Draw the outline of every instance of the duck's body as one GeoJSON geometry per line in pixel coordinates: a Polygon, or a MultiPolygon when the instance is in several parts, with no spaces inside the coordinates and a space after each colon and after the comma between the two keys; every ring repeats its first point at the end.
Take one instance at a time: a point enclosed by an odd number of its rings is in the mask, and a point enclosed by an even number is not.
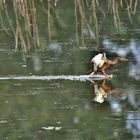
{"type": "Polygon", "coordinates": [[[107,69],[114,65],[118,63],[118,61],[126,61],[128,60],[123,57],[118,57],[114,60],[111,60],[107,59],[105,53],[103,54],[99,55],[103,57],[97,57],[99,54],[95,56],[92,60],[95,60],[91,62],[95,63],[94,64],[94,70],[91,74],[91,75],[96,73],[99,72],[100,72],[107,77],[108,77],[108,74],[106,72],[107,69]]]}

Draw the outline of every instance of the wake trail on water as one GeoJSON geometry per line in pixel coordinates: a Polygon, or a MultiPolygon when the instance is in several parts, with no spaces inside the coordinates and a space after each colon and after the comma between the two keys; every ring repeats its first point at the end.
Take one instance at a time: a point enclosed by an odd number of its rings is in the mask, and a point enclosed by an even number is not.
{"type": "MultiPolygon", "coordinates": [[[[16,75],[4,76],[0,76],[0,80],[48,80],[46,81],[55,80],[70,80],[74,81],[75,80],[80,81],[95,80],[101,80],[107,78],[103,75],[97,74],[99,75],[59,75],[53,76],[55,75],[43,76],[34,76],[36,75],[28,76],[20,76],[16,75]]],[[[109,75],[109,78],[112,78],[112,75],[109,75]]]]}

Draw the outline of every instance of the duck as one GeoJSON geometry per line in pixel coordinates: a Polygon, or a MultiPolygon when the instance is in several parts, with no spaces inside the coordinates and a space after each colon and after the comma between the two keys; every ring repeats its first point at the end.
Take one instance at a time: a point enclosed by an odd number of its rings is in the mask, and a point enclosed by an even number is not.
{"type": "Polygon", "coordinates": [[[107,71],[111,66],[115,65],[120,61],[128,61],[128,59],[124,58],[126,57],[120,56],[117,57],[113,60],[107,59],[106,54],[106,53],[101,54],[100,52],[99,54],[93,57],[91,61],[94,65],[94,67],[93,72],[89,75],[93,75],[99,72],[101,72],[105,77],[109,77],[110,76],[106,73],[106,69],[107,71]]]}

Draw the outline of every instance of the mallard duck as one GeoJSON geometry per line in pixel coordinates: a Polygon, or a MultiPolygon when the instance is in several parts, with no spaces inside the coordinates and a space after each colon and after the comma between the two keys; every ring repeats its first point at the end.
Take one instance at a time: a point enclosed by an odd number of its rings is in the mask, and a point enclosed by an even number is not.
{"type": "Polygon", "coordinates": [[[92,59],[91,61],[94,65],[94,69],[92,73],[89,75],[92,75],[98,72],[100,72],[107,77],[109,76],[106,72],[107,69],[112,66],[118,63],[118,61],[127,61],[129,60],[121,56],[117,57],[115,60],[111,60],[107,59],[106,54],[104,53],[102,54],[100,53],[93,58],[92,59]]]}

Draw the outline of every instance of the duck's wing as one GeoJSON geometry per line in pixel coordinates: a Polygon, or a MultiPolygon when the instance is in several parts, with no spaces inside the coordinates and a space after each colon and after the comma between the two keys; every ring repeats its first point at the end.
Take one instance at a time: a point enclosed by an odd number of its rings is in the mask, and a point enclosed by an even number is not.
{"type": "Polygon", "coordinates": [[[98,66],[95,62],[94,64],[94,71],[96,72],[98,70],[98,66]]]}
{"type": "Polygon", "coordinates": [[[91,61],[91,62],[95,63],[99,63],[97,62],[100,61],[102,59],[103,55],[99,53],[99,54],[93,57],[91,61]]]}
{"type": "Polygon", "coordinates": [[[105,60],[107,59],[106,54],[107,53],[103,53],[102,59],[105,60]]]}
{"type": "Polygon", "coordinates": [[[100,68],[104,65],[105,61],[106,60],[101,60],[98,66],[100,68]]]}
{"type": "Polygon", "coordinates": [[[103,57],[103,54],[99,54],[97,55],[91,60],[94,64],[94,71],[95,71],[99,70],[97,69],[100,68],[104,65],[105,61],[104,57],[105,59],[106,57],[105,53],[103,57]]]}

